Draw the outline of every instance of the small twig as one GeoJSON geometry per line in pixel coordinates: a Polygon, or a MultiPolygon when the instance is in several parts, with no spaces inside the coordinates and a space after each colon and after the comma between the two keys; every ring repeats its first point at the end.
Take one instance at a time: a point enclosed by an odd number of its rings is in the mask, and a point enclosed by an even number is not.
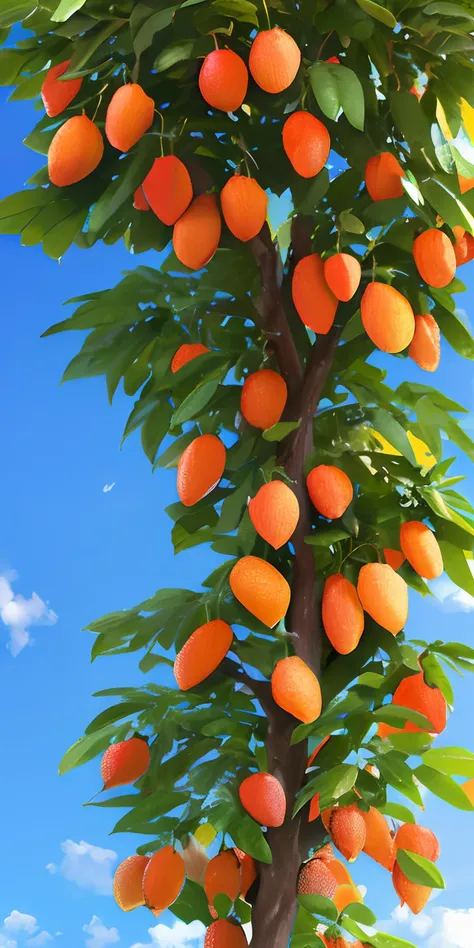
{"type": "Polygon", "coordinates": [[[334,32],[334,30],[331,30],[327,35],[323,41],[318,51],[316,56],[316,60],[320,60],[321,54],[327,42],[334,32]]]}

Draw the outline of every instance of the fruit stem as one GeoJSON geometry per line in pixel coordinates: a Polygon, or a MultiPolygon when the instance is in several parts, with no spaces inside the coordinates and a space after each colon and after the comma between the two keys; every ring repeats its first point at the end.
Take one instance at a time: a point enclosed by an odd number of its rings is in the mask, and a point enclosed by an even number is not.
{"type": "Polygon", "coordinates": [[[271,24],[268,7],[266,1],[267,0],[262,0],[262,2],[265,12],[269,30],[271,30],[272,29],[271,24]]]}
{"type": "Polygon", "coordinates": [[[212,33],[210,34],[213,38],[215,46],[215,50],[218,51],[219,49],[217,38],[215,33],[214,32],[210,32],[212,33]]]}
{"type": "Polygon", "coordinates": [[[322,52],[327,42],[332,35],[334,31],[335,30],[331,30],[327,35],[323,41],[318,51],[316,56],[316,60],[319,60],[322,52]]]}
{"type": "Polygon", "coordinates": [[[371,547],[375,550],[377,557],[378,563],[381,563],[380,551],[376,545],[368,542],[366,542],[357,546],[350,550],[348,554],[341,560],[340,569],[349,557],[350,558],[354,553],[362,548],[367,546],[371,547]]]}
{"type": "Polygon", "coordinates": [[[163,138],[165,123],[163,114],[157,109],[155,109],[155,111],[160,117],[161,122],[160,137],[160,141],[161,157],[164,157],[164,151],[163,138]]]}
{"type": "Polygon", "coordinates": [[[106,83],[99,92],[97,105],[93,115],[92,120],[94,122],[98,111],[100,107],[101,104],[104,91],[108,88],[108,83],[106,83]]]}

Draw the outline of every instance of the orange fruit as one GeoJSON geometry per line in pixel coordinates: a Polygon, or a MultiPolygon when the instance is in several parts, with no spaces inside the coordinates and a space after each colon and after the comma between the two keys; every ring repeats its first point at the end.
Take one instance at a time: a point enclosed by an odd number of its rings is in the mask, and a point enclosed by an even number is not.
{"type": "Polygon", "coordinates": [[[137,855],[133,855],[121,862],[116,871],[114,877],[114,883],[113,888],[115,900],[120,908],[124,911],[130,911],[145,904],[143,893],[143,876],[146,868],[149,862],[149,857],[137,855]]]}
{"type": "Polygon", "coordinates": [[[363,849],[366,839],[366,831],[364,819],[362,814],[355,803],[342,807],[333,807],[329,822],[329,832],[335,846],[349,862],[353,862],[363,849]]]}
{"type": "Polygon", "coordinates": [[[297,891],[298,895],[320,895],[331,900],[336,892],[337,883],[329,867],[322,859],[311,859],[303,865],[299,873],[297,887],[297,891]]]}
{"type": "Polygon", "coordinates": [[[286,614],[290,600],[291,592],[288,582],[276,568],[263,559],[253,556],[245,556],[240,559],[232,569],[229,578],[230,587],[234,595],[242,605],[268,627],[273,628],[286,614]]]}
{"type": "Polygon", "coordinates": [[[359,287],[361,279],[361,266],[359,262],[352,254],[342,253],[337,253],[324,261],[324,275],[326,282],[331,290],[339,301],[347,302],[353,297],[359,287]]]}
{"type": "Polygon", "coordinates": [[[335,860],[333,849],[331,843],[327,843],[318,849],[314,854],[312,858],[317,859],[322,859],[327,862],[331,862],[335,860]]]}
{"type": "Polygon", "coordinates": [[[174,155],[171,155],[155,159],[154,163],[144,180],[142,186],[148,204],[159,219],[168,226],[173,225],[187,209],[193,197],[192,185],[188,170],[181,160],[174,155]]]}
{"type": "Polygon", "coordinates": [[[430,314],[415,316],[415,332],[408,351],[409,356],[417,363],[419,367],[427,371],[434,372],[438,367],[440,360],[440,332],[438,324],[430,314]]]}
{"type": "Polygon", "coordinates": [[[328,735],[320,742],[310,755],[308,759],[307,765],[307,769],[312,766],[318,754],[322,748],[329,740],[331,735],[328,735]]]}
{"type": "Polygon", "coordinates": [[[166,846],[151,857],[145,870],[143,881],[143,892],[145,904],[157,914],[170,906],[178,898],[185,879],[185,866],[182,856],[174,850],[173,846],[166,846]]]}
{"type": "Polygon", "coordinates": [[[296,528],[299,517],[299,505],[296,496],[289,486],[282,481],[276,480],[263,485],[248,504],[250,518],[258,534],[275,549],[281,548],[292,536],[296,528]]]}
{"type": "Polygon", "coordinates": [[[352,887],[355,885],[347,868],[342,861],[338,859],[334,859],[330,864],[332,874],[333,874],[339,886],[348,885],[352,887]]]}
{"type": "Polygon", "coordinates": [[[413,254],[416,266],[421,277],[426,283],[436,288],[442,288],[448,285],[455,276],[456,268],[456,260],[454,248],[448,236],[442,231],[436,228],[430,228],[419,235],[415,240],[413,246],[413,254]]]}
{"type": "Polygon", "coordinates": [[[48,172],[51,183],[57,186],[62,187],[77,183],[94,171],[102,159],[104,148],[102,135],[97,126],[85,115],[72,116],[58,129],[51,142],[48,153],[48,172]]]}
{"type": "Polygon", "coordinates": [[[246,379],[242,388],[240,406],[242,414],[246,421],[255,427],[265,430],[278,423],[283,413],[287,399],[287,385],[282,376],[270,369],[262,369],[249,375],[246,379]]]}
{"type": "Polygon", "coordinates": [[[278,705],[299,720],[305,723],[310,723],[314,721],[320,716],[322,707],[321,689],[317,677],[305,662],[297,656],[290,656],[277,662],[273,672],[271,682],[273,698],[278,705]]]}
{"type": "Polygon", "coordinates": [[[433,862],[438,861],[440,854],[440,847],[438,839],[430,829],[414,824],[403,824],[398,830],[395,836],[394,845],[396,850],[400,849],[412,852],[421,856],[433,862]]]}
{"type": "Polygon", "coordinates": [[[248,948],[248,943],[242,927],[232,920],[227,918],[214,921],[208,928],[205,935],[203,948],[248,948]]]}
{"type": "Polygon", "coordinates": [[[395,635],[403,628],[406,623],[408,615],[408,590],[405,581],[387,564],[371,563],[365,565],[360,569],[357,590],[363,608],[377,623],[395,635]]]}
{"type": "Polygon", "coordinates": [[[239,788],[239,796],[243,807],[256,822],[267,827],[278,827],[283,824],[286,813],[286,797],[282,786],[276,777],[268,773],[259,772],[251,775],[243,780],[239,788]]]}
{"type": "Polygon", "coordinates": [[[199,75],[199,89],[205,101],[213,108],[228,112],[234,112],[241,106],[245,99],[248,85],[248,72],[246,64],[235,52],[229,49],[216,49],[205,57],[199,75]]]}
{"type": "Polygon", "coordinates": [[[460,189],[462,195],[468,192],[474,188],[474,177],[470,177],[468,178],[459,174],[458,173],[458,178],[460,189]]]}
{"type": "Polygon", "coordinates": [[[401,551],[389,548],[384,548],[383,551],[386,563],[395,571],[396,571],[402,566],[405,561],[405,555],[401,551]]]}
{"type": "Polygon", "coordinates": [[[401,901],[402,906],[405,902],[414,914],[419,914],[423,909],[427,903],[432,892],[432,888],[409,881],[400,868],[396,861],[393,871],[392,877],[394,888],[401,901]]]}
{"type": "Polygon", "coordinates": [[[366,287],[361,300],[361,316],[365,331],[372,341],[380,350],[391,353],[396,353],[401,351],[409,345],[415,332],[415,320],[412,308],[410,304],[401,293],[392,286],[374,281],[366,287]]]}
{"type": "Polygon", "coordinates": [[[264,225],[267,216],[268,198],[266,193],[254,178],[238,174],[234,174],[226,183],[221,192],[221,205],[224,218],[229,229],[234,236],[243,242],[247,242],[258,234],[264,225]]]}
{"type": "Polygon", "coordinates": [[[226,894],[234,903],[240,893],[241,883],[241,868],[239,859],[232,848],[221,852],[210,860],[206,869],[204,883],[204,889],[208,900],[210,913],[216,919],[218,914],[214,907],[214,899],[219,894],[226,894]]]}
{"type": "Polygon", "coordinates": [[[277,27],[272,29],[259,32],[253,41],[249,57],[249,69],[254,80],[264,91],[274,94],[280,93],[289,87],[295,78],[301,62],[301,53],[297,44],[289,34],[277,27]]]}
{"type": "Polygon", "coordinates": [[[284,124],[282,132],[283,145],[285,152],[295,171],[304,178],[310,178],[318,174],[325,165],[329,156],[331,142],[329,132],[321,121],[309,112],[303,111],[296,111],[291,114],[284,124]]]}
{"type": "Polygon", "coordinates": [[[182,344],[173,356],[170,366],[172,373],[176,373],[181,368],[189,362],[200,355],[210,351],[208,347],[198,342],[199,343],[182,344]]]}
{"type": "Polygon", "coordinates": [[[206,679],[219,665],[231,647],[233,636],[232,628],[224,621],[217,619],[205,623],[194,631],[177,655],[174,664],[174,672],[178,687],[182,690],[188,690],[206,679]]]}
{"type": "Polygon", "coordinates": [[[312,822],[317,819],[320,815],[320,793],[316,793],[311,799],[308,817],[308,822],[312,822]]]}
{"type": "Polygon", "coordinates": [[[364,629],[364,613],[355,586],[340,573],[329,576],[325,583],[322,600],[322,619],[326,634],[331,644],[339,654],[350,654],[358,645],[364,629]]]}
{"type": "Polygon", "coordinates": [[[353,489],[351,481],[344,471],[332,465],[318,465],[309,472],[306,482],[309,495],[314,506],[318,512],[328,519],[336,519],[342,516],[353,499],[353,489]]]}
{"type": "Polygon", "coordinates": [[[149,211],[150,207],[146,198],[144,194],[142,186],[139,186],[134,193],[133,206],[136,210],[143,211],[149,211]]]}
{"type": "Polygon", "coordinates": [[[419,521],[409,521],[402,524],[400,528],[400,544],[404,555],[415,571],[424,578],[430,580],[439,577],[443,571],[443,561],[441,551],[435,535],[427,525],[419,521]]]}
{"type": "Polygon", "coordinates": [[[454,247],[455,256],[457,267],[471,261],[474,257],[474,238],[462,228],[457,228],[461,233],[455,235],[456,237],[456,241],[454,247]]]}
{"type": "Polygon", "coordinates": [[[474,778],[471,778],[462,784],[462,788],[464,791],[470,802],[474,805],[474,778]]]}
{"type": "Polygon", "coordinates": [[[303,323],[316,333],[327,334],[331,328],[335,318],[338,302],[334,294],[327,284],[324,274],[324,264],[319,254],[315,253],[302,258],[295,267],[292,280],[292,296],[294,305],[303,323]]]}
{"type": "Polygon", "coordinates": [[[325,61],[329,63],[340,64],[340,61],[338,57],[337,56],[334,56],[330,57],[325,61]]]}
{"type": "Polygon", "coordinates": [[[255,861],[252,857],[236,847],[234,847],[234,850],[240,863],[241,871],[241,895],[244,900],[247,894],[257,876],[255,861]]]}
{"type": "Polygon", "coordinates": [[[366,830],[366,839],[362,851],[373,859],[386,869],[391,872],[393,868],[395,857],[395,851],[394,842],[387,822],[379,810],[371,806],[368,812],[361,811],[366,830]]]}
{"type": "Polygon", "coordinates": [[[105,789],[108,790],[118,786],[135,783],[148,769],[150,761],[150,752],[147,742],[136,736],[127,740],[112,744],[105,752],[101,761],[101,775],[105,789]]]}
{"type": "Polygon", "coordinates": [[[154,114],[154,100],[146,94],[142,87],[136,83],[127,83],[116,90],[111,99],[107,109],[105,121],[105,134],[111,145],[120,151],[125,152],[130,150],[153,124],[154,114]]]}
{"type": "MultiPolygon", "coordinates": [[[[430,732],[440,733],[445,729],[447,718],[447,705],[446,700],[439,688],[429,686],[425,681],[423,671],[414,675],[404,678],[395,690],[392,700],[392,704],[412,709],[424,715],[432,723],[430,732]]],[[[419,732],[424,730],[408,720],[403,730],[407,732],[419,732]]]]}
{"type": "Polygon", "coordinates": [[[58,78],[65,73],[69,67],[71,60],[69,59],[57,65],[50,68],[47,73],[41,89],[41,95],[46,112],[49,117],[54,117],[61,113],[71,103],[78,93],[82,84],[82,78],[66,80],[61,80],[58,78]]]}
{"type": "MultiPolygon", "coordinates": [[[[363,899],[357,887],[353,885],[339,885],[336,890],[333,900],[340,914],[348,905],[358,902],[362,903],[363,899]]],[[[339,947],[338,943],[340,939],[337,939],[335,944],[339,947]]]]}
{"type": "Polygon", "coordinates": [[[401,179],[406,176],[402,167],[394,155],[389,152],[385,152],[375,156],[371,157],[367,163],[365,171],[365,180],[366,186],[372,201],[377,201],[402,197],[404,193],[404,191],[401,179]]]}
{"type": "Polygon", "coordinates": [[[177,489],[180,500],[186,506],[192,506],[204,497],[216,487],[224,471],[226,460],[226,450],[223,444],[217,436],[210,434],[205,434],[199,436],[188,445],[181,456],[178,464],[177,479],[177,489]]]}
{"type": "Polygon", "coordinates": [[[221,231],[221,220],[215,196],[211,194],[202,194],[194,200],[190,206],[174,226],[173,235],[173,249],[181,263],[193,270],[198,270],[205,266],[212,258],[218,247],[221,231]]]}

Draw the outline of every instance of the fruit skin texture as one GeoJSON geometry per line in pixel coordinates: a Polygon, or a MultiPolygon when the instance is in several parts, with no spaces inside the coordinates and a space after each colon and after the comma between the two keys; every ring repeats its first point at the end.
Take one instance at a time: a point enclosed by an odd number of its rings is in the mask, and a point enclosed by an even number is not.
{"type": "Polygon", "coordinates": [[[200,355],[210,351],[208,347],[199,342],[190,344],[185,343],[181,345],[174,355],[170,366],[172,373],[176,373],[181,368],[189,362],[200,355]]]}
{"type": "Polygon", "coordinates": [[[380,625],[395,635],[399,633],[406,623],[408,615],[408,590],[405,581],[387,564],[374,563],[364,565],[359,572],[357,591],[364,610],[380,625]]]}
{"type": "Polygon", "coordinates": [[[409,356],[415,361],[418,366],[426,371],[433,372],[438,368],[440,360],[440,332],[439,327],[435,319],[429,314],[415,316],[415,332],[408,351],[409,356]]]}
{"type": "MultiPolygon", "coordinates": [[[[439,734],[446,728],[447,712],[446,700],[438,687],[431,688],[425,681],[423,671],[402,680],[395,691],[392,700],[392,704],[412,709],[421,713],[429,720],[432,726],[432,731],[439,734]]],[[[403,730],[409,732],[423,732],[424,730],[408,720],[403,730]]]]}
{"type": "Polygon", "coordinates": [[[162,222],[169,226],[173,225],[187,209],[193,197],[192,185],[188,170],[181,160],[172,154],[155,160],[153,165],[142,183],[142,187],[147,201],[153,211],[162,222]]]}
{"type": "Polygon", "coordinates": [[[267,216],[268,196],[255,179],[244,175],[234,174],[226,183],[221,192],[221,205],[224,218],[229,229],[234,236],[243,242],[247,242],[258,234],[264,225],[267,216]]]}
{"type": "Polygon", "coordinates": [[[402,906],[405,902],[414,914],[419,914],[423,909],[427,903],[432,892],[432,888],[409,881],[402,871],[397,863],[395,863],[392,876],[394,888],[401,901],[402,906]]]}
{"type": "Polygon", "coordinates": [[[344,471],[332,465],[319,465],[311,470],[307,477],[307,488],[312,502],[317,511],[328,519],[336,519],[342,516],[353,499],[353,489],[351,481],[344,471]]]}
{"type": "Polygon", "coordinates": [[[291,590],[285,578],[274,566],[257,556],[244,556],[232,567],[229,578],[230,587],[235,597],[250,612],[271,629],[286,615],[290,602],[291,590]]]}
{"type": "Polygon", "coordinates": [[[312,859],[304,864],[298,876],[297,894],[321,895],[327,898],[332,899],[336,891],[337,883],[328,865],[321,859],[312,859]]]}
{"type": "Polygon", "coordinates": [[[104,783],[104,789],[109,789],[128,784],[133,784],[147,771],[150,761],[150,752],[147,742],[137,737],[133,737],[127,740],[113,744],[105,751],[101,761],[101,776],[104,783]]]}
{"type": "Polygon", "coordinates": [[[204,889],[208,900],[210,912],[213,917],[217,918],[218,914],[214,907],[214,898],[221,893],[227,895],[233,903],[240,893],[241,883],[241,869],[239,859],[232,848],[221,852],[210,860],[207,866],[204,881],[204,889]]]}
{"type": "Polygon", "coordinates": [[[79,182],[95,170],[102,158],[104,149],[104,144],[101,132],[95,124],[85,115],[72,116],[59,128],[51,142],[48,153],[48,171],[50,180],[55,186],[63,187],[79,182]]]}
{"type": "Polygon", "coordinates": [[[318,174],[325,165],[328,159],[331,145],[329,132],[321,121],[307,111],[295,111],[285,122],[282,132],[283,145],[285,152],[295,171],[304,178],[310,178],[318,174]]]}
{"type": "Polygon", "coordinates": [[[417,521],[408,521],[400,526],[400,545],[406,558],[416,572],[424,578],[429,580],[439,577],[443,571],[443,561],[441,551],[436,537],[431,529],[424,523],[417,521]]]}
{"type": "Polygon", "coordinates": [[[50,68],[47,73],[41,89],[41,95],[46,112],[50,118],[62,113],[78,94],[82,84],[82,78],[60,81],[59,77],[63,75],[67,70],[70,64],[71,60],[69,59],[57,65],[50,68]]]}
{"type": "Polygon", "coordinates": [[[283,824],[286,813],[286,797],[282,786],[276,777],[268,773],[259,772],[244,779],[239,788],[239,796],[243,807],[256,822],[269,827],[278,827],[283,824]]]}
{"type": "Polygon", "coordinates": [[[261,369],[247,377],[242,388],[240,406],[242,414],[246,421],[255,427],[265,430],[278,423],[284,410],[287,399],[287,385],[282,376],[270,369],[261,369]]]}
{"type": "Polygon", "coordinates": [[[455,276],[456,264],[455,251],[450,239],[444,232],[436,228],[430,228],[419,235],[415,240],[413,246],[413,255],[419,274],[426,283],[436,288],[442,288],[448,285],[455,276]]]}
{"type": "Polygon", "coordinates": [[[457,266],[459,266],[469,262],[474,258],[474,237],[463,230],[463,227],[458,229],[462,232],[456,235],[456,242],[454,246],[455,257],[457,266]]]}
{"type": "Polygon", "coordinates": [[[141,186],[140,186],[134,191],[133,207],[137,210],[145,212],[150,211],[150,207],[141,186]]]}
{"type": "Polygon", "coordinates": [[[205,101],[213,108],[227,112],[234,112],[241,106],[245,99],[248,86],[248,72],[246,64],[235,52],[229,49],[216,49],[205,57],[199,75],[199,89],[205,101]]]}
{"type": "Polygon", "coordinates": [[[384,548],[383,551],[386,562],[395,572],[402,566],[406,559],[404,554],[400,551],[389,548],[384,548]]]}
{"type": "Polygon", "coordinates": [[[193,270],[199,270],[210,261],[217,249],[221,233],[221,220],[215,196],[211,194],[203,194],[193,200],[190,206],[175,224],[173,232],[173,249],[181,263],[193,270]]]}
{"type": "Polygon", "coordinates": [[[106,137],[112,146],[123,152],[129,151],[151,126],[154,118],[154,100],[146,94],[140,85],[136,83],[129,83],[122,86],[114,93],[107,109],[105,124],[106,137]]]}
{"type": "Polygon", "coordinates": [[[440,848],[438,840],[434,833],[427,828],[414,824],[403,824],[397,832],[394,841],[395,849],[400,849],[409,851],[424,857],[435,863],[439,859],[440,853],[440,848]]]}
{"type": "Polygon", "coordinates": [[[333,807],[329,822],[329,833],[336,847],[349,862],[353,862],[363,849],[366,839],[366,831],[364,818],[356,803],[343,807],[333,807]]]}
{"type": "Polygon", "coordinates": [[[366,830],[366,840],[362,851],[369,856],[390,872],[392,871],[395,859],[395,845],[388,825],[383,815],[379,810],[371,806],[368,812],[361,811],[366,830]]]}
{"type": "Polygon", "coordinates": [[[345,655],[350,653],[357,647],[364,629],[364,613],[355,588],[352,583],[341,574],[337,573],[329,577],[325,583],[322,600],[322,618],[325,631],[329,640],[338,653],[345,655]]]}
{"type": "Polygon", "coordinates": [[[291,488],[282,481],[276,480],[263,485],[254,497],[249,502],[248,507],[250,518],[258,534],[264,539],[275,549],[281,548],[293,535],[299,519],[299,506],[297,498],[291,488]]]}
{"type": "MultiPolygon", "coordinates": [[[[362,897],[357,887],[353,885],[344,884],[337,887],[333,900],[339,912],[341,912],[350,904],[357,902],[363,902],[362,897]]],[[[339,944],[337,939],[335,945],[339,944]]]]}
{"type": "Polygon", "coordinates": [[[231,647],[233,636],[232,628],[224,620],[216,619],[205,623],[193,632],[176,657],[174,664],[174,672],[178,687],[182,690],[188,690],[206,679],[219,665],[231,647]]]}
{"type": "Polygon", "coordinates": [[[280,93],[289,87],[295,78],[301,62],[301,53],[294,39],[287,33],[276,26],[270,30],[259,32],[253,41],[249,57],[249,69],[254,80],[264,91],[274,94],[280,93]]]}
{"type": "Polygon", "coordinates": [[[234,847],[234,851],[240,863],[241,871],[241,894],[244,899],[251,886],[257,877],[256,867],[254,859],[252,857],[236,847],[234,847]]]}
{"type": "Polygon", "coordinates": [[[173,846],[167,846],[155,853],[150,859],[144,874],[143,886],[144,903],[156,913],[160,912],[169,907],[178,897],[185,879],[185,866],[181,855],[174,850],[173,846]]]}
{"type": "Polygon", "coordinates": [[[278,661],[273,672],[271,681],[273,698],[278,705],[304,723],[310,723],[314,721],[320,716],[322,707],[322,699],[320,686],[316,676],[303,660],[296,656],[291,656],[278,661]]]}
{"type": "Polygon", "coordinates": [[[217,484],[221,478],[224,471],[226,460],[226,450],[223,444],[217,436],[210,434],[205,434],[199,436],[190,443],[184,451],[179,460],[177,475],[177,489],[180,500],[186,506],[192,506],[209,493],[217,484]]]}
{"type": "Polygon", "coordinates": [[[302,258],[297,264],[294,271],[292,281],[292,296],[294,305],[303,323],[315,332],[326,335],[332,327],[334,321],[338,304],[338,300],[330,289],[325,279],[323,262],[319,254],[315,253],[302,258]]]}
{"type": "Polygon", "coordinates": [[[213,922],[207,929],[204,940],[204,948],[248,948],[248,943],[244,932],[241,926],[234,923],[227,919],[220,919],[213,922]]]}
{"type": "Polygon", "coordinates": [[[133,855],[121,862],[116,871],[114,877],[114,898],[120,908],[124,911],[130,911],[145,904],[143,893],[143,876],[146,868],[149,862],[149,857],[137,855],[133,855]]]}
{"type": "Polygon", "coordinates": [[[339,301],[347,302],[354,296],[360,284],[361,278],[361,266],[359,262],[353,255],[345,253],[338,253],[324,261],[324,277],[330,289],[339,301]]]}
{"type": "Polygon", "coordinates": [[[390,353],[397,353],[406,348],[412,341],[415,330],[415,320],[412,308],[410,304],[401,293],[392,286],[374,281],[367,286],[363,294],[361,302],[361,316],[365,331],[374,344],[381,350],[390,353]]]}
{"type": "Polygon", "coordinates": [[[365,171],[365,180],[367,189],[372,200],[377,201],[402,197],[404,193],[403,186],[400,179],[406,176],[404,171],[395,156],[388,152],[384,152],[380,154],[372,157],[368,160],[365,171]]]}

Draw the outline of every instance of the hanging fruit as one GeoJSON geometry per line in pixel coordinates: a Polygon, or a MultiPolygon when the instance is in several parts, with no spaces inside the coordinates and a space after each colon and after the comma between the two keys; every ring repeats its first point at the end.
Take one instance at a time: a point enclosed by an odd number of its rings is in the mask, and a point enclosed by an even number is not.
{"type": "Polygon", "coordinates": [[[260,31],[255,38],[250,49],[249,68],[254,81],[266,92],[274,94],[280,93],[289,87],[295,78],[301,62],[301,53],[299,47],[291,36],[282,29],[277,27],[264,31],[260,31]]]}
{"type": "Polygon", "coordinates": [[[217,49],[207,55],[202,64],[199,76],[199,89],[205,101],[213,108],[226,112],[235,112],[244,102],[248,85],[248,71],[243,59],[230,49],[217,49]]]}
{"type": "Polygon", "coordinates": [[[316,333],[327,334],[333,325],[338,304],[337,298],[327,284],[324,274],[324,264],[319,254],[315,253],[304,257],[296,264],[292,280],[292,296],[295,307],[303,323],[316,333]]]}
{"type": "Polygon", "coordinates": [[[221,232],[221,219],[214,194],[203,194],[193,200],[190,206],[175,224],[173,232],[173,248],[177,257],[181,263],[195,271],[201,269],[209,263],[216,251],[219,243],[221,232]]]}
{"type": "Polygon", "coordinates": [[[108,140],[112,146],[123,152],[129,151],[153,124],[154,114],[154,100],[145,93],[141,86],[136,83],[129,83],[120,87],[114,94],[108,105],[105,122],[105,132],[108,140]]]}
{"type": "Polygon", "coordinates": [[[258,234],[264,225],[267,216],[268,196],[255,179],[235,173],[227,182],[221,193],[221,203],[222,211],[226,224],[233,235],[243,242],[247,242],[258,234]]]}
{"type": "Polygon", "coordinates": [[[151,169],[144,180],[142,186],[148,204],[159,219],[169,226],[173,225],[187,209],[193,197],[192,185],[188,170],[181,160],[174,155],[170,155],[156,159],[151,169]]]}
{"type": "Polygon", "coordinates": [[[329,132],[321,121],[309,112],[303,111],[295,111],[285,122],[282,133],[283,145],[286,154],[296,172],[304,178],[310,178],[318,174],[325,165],[328,159],[331,145],[329,132]]]}

